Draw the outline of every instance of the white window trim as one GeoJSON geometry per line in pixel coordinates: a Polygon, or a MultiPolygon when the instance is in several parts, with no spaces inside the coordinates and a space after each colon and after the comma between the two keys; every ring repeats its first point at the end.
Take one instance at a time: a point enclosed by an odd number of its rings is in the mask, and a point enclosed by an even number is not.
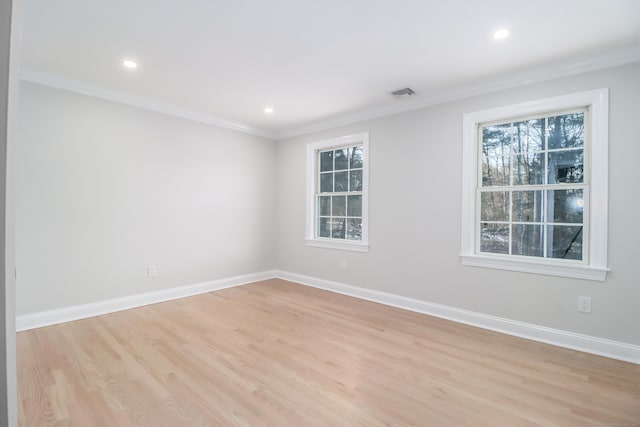
{"type": "Polygon", "coordinates": [[[369,213],[368,204],[369,158],[369,133],[362,133],[339,137],[307,144],[307,177],[306,181],[307,185],[306,230],[305,238],[307,246],[360,252],[368,252],[369,245],[368,240],[368,233],[369,213]],[[316,216],[315,197],[317,174],[317,151],[344,146],[351,144],[363,144],[363,178],[362,201],[362,240],[358,241],[315,238],[316,216]]]}
{"type": "Polygon", "coordinates": [[[463,115],[462,211],[461,240],[461,260],[464,265],[492,268],[600,281],[604,281],[609,270],[607,258],[608,236],[608,88],[599,89],[479,111],[463,115]],[[591,142],[588,147],[591,164],[590,177],[590,204],[588,262],[584,264],[567,263],[556,260],[504,255],[480,254],[476,252],[477,223],[476,218],[476,191],[478,172],[478,160],[477,126],[482,123],[512,118],[525,115],[584,106],[590,109],[591,142]]]}

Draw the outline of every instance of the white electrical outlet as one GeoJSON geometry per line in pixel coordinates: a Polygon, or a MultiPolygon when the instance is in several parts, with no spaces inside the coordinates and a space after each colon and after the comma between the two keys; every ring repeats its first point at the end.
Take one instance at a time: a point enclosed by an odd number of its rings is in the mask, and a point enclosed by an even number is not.
{"type": "Polygon", "coordinates": [[[587,313],[591,313],[591,303],[592,299],[590,297],[580,296],[578,299],[578,312],[587,313]]]}
{"type": "Polygon", "coordinates": [[[148,268],[148,277],[151,278],[156,277],[157,275],[157,266],[153,265],[149,265],[148,268]]]}
{"type": "Polygon", "coordinates": [[[347,260],[341,260],[340,264],[340,268],[342,271],[346,271],[347,269],[347,260]]]}

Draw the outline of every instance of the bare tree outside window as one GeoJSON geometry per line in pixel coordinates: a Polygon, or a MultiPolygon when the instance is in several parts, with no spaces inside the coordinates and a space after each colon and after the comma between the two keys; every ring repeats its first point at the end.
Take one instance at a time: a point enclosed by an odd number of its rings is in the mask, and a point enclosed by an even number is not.
{"type": "Polygon", "coordinates": [[[363,154],[363,145],[351,146],[331,149],[318,152],[319,164],[319,187],[316,195],[317,217],[317,237],[331,239],[358,241],[362,239],[362,224],[363,154]]]}
{"type": "Polygon", "coordinates": [[[480,126],[481,162],[481,183],[478,190],[480,211],[479,252],[562,259],[582,260],[584,255],[583,248],[584,208],[588,203],[585,187],[584,164],[585,142],[585,110],[562,113],[553,113],[545,116],[480,126]]]}

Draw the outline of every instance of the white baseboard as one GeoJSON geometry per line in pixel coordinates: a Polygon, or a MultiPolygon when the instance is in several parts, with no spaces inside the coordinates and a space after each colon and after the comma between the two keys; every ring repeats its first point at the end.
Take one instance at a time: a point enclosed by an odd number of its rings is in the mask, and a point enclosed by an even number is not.
{"type": "Polygon", "coordinates": [[[16,331],[22,331],[100,315],[209,292],[269,279],[276,277],[293,282],[383,304],[454,321],[511,335],[633,363],[640,364],[640,346],[536,325],[401,296],[393,294],[359,287],[284,271],[272,270],[239,276],[124,297],[16,317],[16,331]]]}
{"type": "Polygon", "coordinates": [[[36,328],[115,312],[133,308],[200,294],[246,284],[269,279],[276,277],[276,271],[272,270],[216,280],[190,285],[176,287],[163,290],[102,301],[25,315],[17,316],[16,321],[16,331],[22,331],[36,328]]]}
{"type": "Polygon", "coordinates": [[[276,271],[277,277],[285,280],[342,294],[429,315],[532,340],[629,362],[640,365],[640,346],[551,328],[484,314],[379,291],[359,287],[284,271],[276,271]]]}

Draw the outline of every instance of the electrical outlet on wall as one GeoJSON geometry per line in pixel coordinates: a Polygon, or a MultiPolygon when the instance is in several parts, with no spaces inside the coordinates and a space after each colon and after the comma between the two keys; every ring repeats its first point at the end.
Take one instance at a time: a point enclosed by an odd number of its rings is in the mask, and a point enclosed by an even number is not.
{"type": "Polygon", "coordinates": [[[593,300],[589,297],[584,296],[580,296],[579,298],[578,296],[578,312],[587,313],[591,313],[591,300],[593,300]]]}
{"type": "Polygon", "coordinates": [[[151,278],[156,277],[157,275],[157,266],[155,265],[148,265],[148,277],[151,278]]]}
{"type": "Polygon", "coordinates": [[[347,260],[344,260],[344,259],[340,261],[340,270],[345,271],[347,270],[347,260]]]}

